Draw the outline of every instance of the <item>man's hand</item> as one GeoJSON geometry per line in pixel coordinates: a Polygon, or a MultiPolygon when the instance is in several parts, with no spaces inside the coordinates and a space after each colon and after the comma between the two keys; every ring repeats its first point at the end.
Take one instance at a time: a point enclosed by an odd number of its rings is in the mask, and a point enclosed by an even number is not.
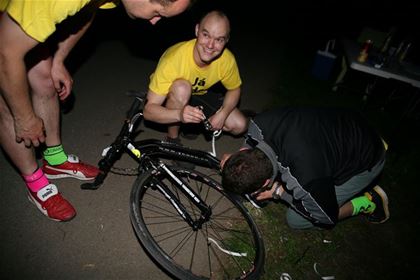
{"type": "Polygon", "coordinates": [[[209,118],[209,121],[212,126],[214,130],[222,130],[224,126],[224,124],[228,116],[223,111],[219,109],[214,115],[209,118]]]}
{"type": "MultiPolygon", "coordinates": [[[[255,199],[258,201],[260,201],[273,198],[273,194],[279,183],[278,182],[274,182],[273,187],[272,185],[271,189],[258,193],[258,191],[254,194],[256,194],[255,199]]],[[[281,194],[283,191],[282,186],[280,186],[281,188],[281,194]]]]}
{"type": "Polygon", "coordinates": [[[70,94],[72,90],[73,80],[70,74],[64,65],[65,64],[59,63],[53,63],[51,70],[51,75],[53,82],[55,88],[58,94],[60,100],[63,100],[67,98],[70,94]]]}
{"type": "Polygon", "coordinates": [[[205,116],[203,112],[200,108],[191,106],[190,105],[186,105],[181,111],[181,122],[184,123],[199,123],[205,119],[205,116]]]}
{"type": "Polygon", "coordinates": [[[19,143],[23,141],[26,147],[30,147],[32,145],[36,147],[41,143],[45,142],[45,130],[44,125],[42,119],[34,115],[34,116],[27,120],[15,120],[15,129],[16,141],[19,143]]]}

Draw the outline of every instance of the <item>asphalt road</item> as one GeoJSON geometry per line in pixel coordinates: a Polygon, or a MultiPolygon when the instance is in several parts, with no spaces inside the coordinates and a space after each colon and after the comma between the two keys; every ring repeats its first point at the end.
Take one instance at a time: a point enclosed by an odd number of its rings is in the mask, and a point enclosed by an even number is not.
{"type": "MultiPolygon", "coordinates": [[[[80,181],[72,179],[53,180],[62,193],[77,209],[77,217],[68,223],[60,223],[49,220],[39,212],[26,198],[26,189],[20,176],[7,160],[4,154],[0,152],[0,203],[1,207],[0,220],[0,275],[2,279],[170,279],[146,255],[137,240],[131,226],[129,216],[129,194],[135,177],[110,174],[100,189],[94,191],[80,190],[80,181]]],[[[147,60],[133,55],[122,41],[102,41],[96,47],[95,52],[88,56],[78,68],[74,75],[74,103],[62,119],[62,132],[63,144],[67,153],[78,155],[82,160],[94,164],[100,160],[102,149],[112,142],[119,130],[131,100],[124,94],[128,89],[146,90],[149,76],[156,64],[156,60],[147,60]]],[[[261,56],[248,56],[246,50],[236,56],[240,64],[244,84],[241,108],[261,110],[269,100],[269,88],[273,85],[266,82],[267,77],[259,74],[261,68],[255,67],[262,61],[261,56]]],[[[236,150],[243,140],[224,135],[216,143],[218,155],[236,150]]],[[[191,141],[184,140],[185,145],[210,151],[212,145],[201,135],[197,140],[191,141]]],[[[139,137],[162,139],[165,133],[152,127],[145,127],[145,132],[139,137]]],[[[134,167],[132,162],[124,157],[115,166],[127,168],[134,167]]]]}

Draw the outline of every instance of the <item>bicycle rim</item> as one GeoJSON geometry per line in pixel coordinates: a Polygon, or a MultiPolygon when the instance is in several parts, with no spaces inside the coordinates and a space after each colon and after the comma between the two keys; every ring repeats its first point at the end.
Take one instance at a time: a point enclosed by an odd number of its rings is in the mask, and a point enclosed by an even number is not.
{"type": "Polygon", "coordinates": [[[182,178],[206,203],[212,207],[212,217],[199,230],[195,231],[185,222],[166,198],[155,188],[151,187],[151,180],[153,176],[168,185],[172,191],[183,203],[192,217],[198,218],[198,209],[162,174],[152,175],[150,171],[143,174],[134,183],[130,199],[130,217],[137,236],[143,247],[152,259],[172,276],[181,279],[258,279],[262,271],[264,263],[264,246],[259,230],[245,207],[234,199],[226,195],[216,181],[200,172],[171,166],[172,171],[182,178]]]}

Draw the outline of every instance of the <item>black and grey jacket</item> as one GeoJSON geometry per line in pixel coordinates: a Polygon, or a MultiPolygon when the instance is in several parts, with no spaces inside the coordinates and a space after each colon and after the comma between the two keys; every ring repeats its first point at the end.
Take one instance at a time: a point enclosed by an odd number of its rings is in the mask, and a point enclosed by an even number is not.
{"type": "Polygon", "coordinates": [[[370,127],[360,114],[345,109],[311,108],[291,108],[287,107],[268,111],[258,115],[250,122],[245,145],[259,148],[272,160],[274,168],[278,168],[279,177],[285,186],[285,191],[281,198],[288,203],[295,210],[316,224],[333,225],[337,224],[339,207],[336,199],[335,186],[339,186],[355,175],[371,168],[384,158],[384,146],[382,140],[375,130],[370,127]]]}

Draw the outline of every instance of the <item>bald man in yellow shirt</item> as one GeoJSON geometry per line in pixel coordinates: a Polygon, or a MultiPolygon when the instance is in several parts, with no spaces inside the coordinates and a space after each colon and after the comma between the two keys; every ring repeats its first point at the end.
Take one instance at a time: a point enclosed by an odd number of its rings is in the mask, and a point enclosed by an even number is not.
{"type": "Polygon", "coordinates": [[[113,8],[121,2],[130,18],[144,18],[154,25],[162,18],[176,15],[184,11],[190,4],[190,0],[77,0],[65,1],[41,0],[0,0],[0,144],[20,172],[28,188],[28,197],[44,215],[55,221],[68,221],[76,215],[76,211],[68,201],[63,198],[54,184],[50,184],[48,179],[71,177],[82,180],[92,180],[98,173],[98,169],[79,160],[77,156],[66,154],[61,144],[59,124],[59,99],[64,100],[71,93],[73,81],[64,64],[65,59],[73,47],[89,27],[98,8],[113,8]],[[55,42],[54,53],[45,42],[56,30],[59,24],[70,24],[74,32],[61,37],[62,41],[55,42]],[[44,142],[47,148],[43,152],[44,158],[43,165],[39,167],[35,157],[34,147],[38,146],[44,142]],[[25,62],[28,57],[32,63],[30,65],[25,62]]]}
{"type": "Polygon", "coordinates": [[[144,109],[144,117],[148,120],[169,125],[166,140],[171,142],[180,143],[179,136],[179,123],[199,123],[207,117],[214,130],[223,130],[236,135],[243,133],[247,128],[248,119],[237,108],[240,99],[242,82],[239,73],[238,67],[234,56],[230,50],[226,48],[230,34],[230,24],[227,16],[221,11],[211,11],[204,16],[196,26],[195,31],[196,38],[188,41],[178,43],[166,50],[160,59],[155,71],[150,78],[149,89],[147,97],[147,102],[144,109]],[[226,92],[223,96],[220,92],[208,91],[212,86],[220,82],[225,87],[226,92]]]}

